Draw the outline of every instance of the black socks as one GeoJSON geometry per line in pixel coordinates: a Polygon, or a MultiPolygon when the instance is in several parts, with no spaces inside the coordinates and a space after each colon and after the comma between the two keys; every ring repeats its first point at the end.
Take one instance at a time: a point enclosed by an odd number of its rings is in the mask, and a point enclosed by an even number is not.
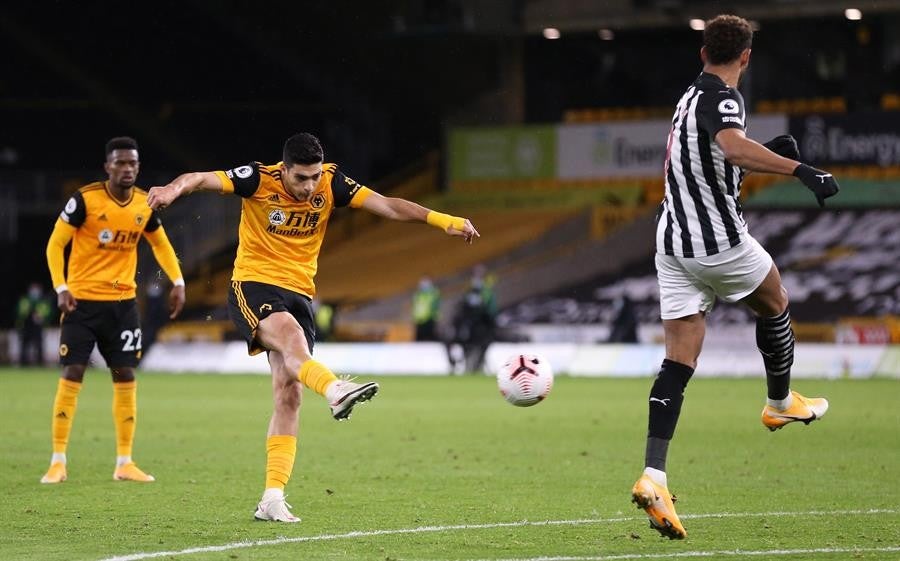
{"type": "Polygon", "coordinates": [[[649,418],[647,446],[645,460],[645,465],[665,472],[665,466],[668,444],[672,437],[679,417],[685,388],[693,373],[694,369],[686,365],[665,359],[651,389],[649,400],[649,418]]]}
{"type": "Polygon", "coordinates": [[[788,396],[790,384],[790,370],[793,363],[794,353],[794,336],[792,331],[789,311],[786,309],[782,314],[773,318],[757,318],[756,325],[756,332],[757,346],[763,358],[766,374],[768,393],[768,398],[774,400],[783,400],[788,396]]]}

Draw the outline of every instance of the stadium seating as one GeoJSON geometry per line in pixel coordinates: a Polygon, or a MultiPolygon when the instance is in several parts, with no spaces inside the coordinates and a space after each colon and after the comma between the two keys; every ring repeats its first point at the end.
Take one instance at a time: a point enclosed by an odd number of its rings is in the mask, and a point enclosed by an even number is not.
{"type": "Polygon", "coordinates": [[[845,98],[839,97],[826,97],[767,100],[761,100],[756,103],[755,112],[760,114],[781,113],[792,115],[815,113],[845,113],[847,110],[847,102],[845,98]]]}
{"type": "Polygon", "coordinates": [[[368,229],[354,241],[331,248],[328,241],[320,257],[317,283],[320,297],[324,300],[353,304],[384,297],[412,288],[424,272],[436,278],[454,274],[495,258],[527,241],[540,236],[551,227],[572,217],[578,211],[570,209],[516,209],[502,210],[490,209],[465,213],[480,231],[483,237],[469,247],[458,240],[450,240],[437,230],[416,225],[382,221],[368,229]]]}
{"type": "Polygon", "coordinates": [[[900,110],[900,94],[896,93],[884,93],[881,98],[881,108],[886,111],[895,111],[900,110]]]}
{"type": "MultiPolygon", "coordinates": [[[[579,108],[566,110],[563,115],[563,121],[567,123],[591,123],[613,121],[644,120],[671,116],[672,107],[601,107],[599,108],[579,108]]],[[[792,115],[812,113],[845,113],[847,109],[847,100],[842,96],[826,97],[802,98],[772,100],[768,99],[757,101],[753,112],[762,114],[781,113],[792,115]]],[[[881,107],[886,110],[895,110],[900,109],[900,94],[885,94],[882,98],[881,107]]]]}
{"type": "MultiPolygon", "coordinates": [[[[835,323],[844,339],[900,340],[900,309],[896,304],[895,291],[900,281],[895,265],[900,247],[900,211],[893,209],[852,208],[853,203],[834,209],[819,210],[813,201],[814,208],[747,210],[744,215],[752,233],[772,255],[778,265],[791,299],[792,314],[798,339],[819,342],[833,342],[836,337],[835,323]]],[[[609,322],[613,300],[625,293],[635,302],[636,313],[641,323],[658,324],[659,304],[653,260],[646,252],[634,251],[613,271],[601,271],[588,278],[525,299],[501,311],[501,321],[512,324],[530,323],[585,324],[609,322]]],[[[720,304],[709,315],[710,323],[716,325],[753,323],[745,307],[720,304]]],[[[793,189],[810,198],[803,188],[793,184],[793,189]]]]}
{"type": "Polygon", "coordinates": [[[672,107],[613,107],[609,108],[589,108],[571,109],[564,111],[563,120],[568,123],[582,123],[629,120],[643,120],[670,116],[672,112],[672,107]]]}

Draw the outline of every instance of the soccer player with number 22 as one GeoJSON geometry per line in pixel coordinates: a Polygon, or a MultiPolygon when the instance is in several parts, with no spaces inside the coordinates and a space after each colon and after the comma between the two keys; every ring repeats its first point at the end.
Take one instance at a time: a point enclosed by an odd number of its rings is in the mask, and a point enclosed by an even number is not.
{"type": "Polygon", "coordinates": [[[62,315],[59,354],[63,369],[53,406],[52,429],[53,454],[50,467],[40,482],[50,484],[67,480],[67,446],[86,367],[95,343],[111,371],[113,383],[113,412],[117,446],[117,461],[113,476],[115,480],[151,482],[155,479],[137,467],[131,457],[137,417],[135,369],[142,354],[142,339],[137,305],[135,280],[138,242],[143,237],[149,242],[156,259],[174,285],[170,293],[169,309],[171,319],[179,314],[185,302],[184,283],[176,255],[157,215],[147,204],[148,193],[134,186],[140,167],[137,141],[128,137],[117,137],[107,142],[105,169],[109,180],[85,185],[70,198],[55,225],[46,250],[53,285],[58,295],[58,305],[62,315]],[[64,250],[71,240],[72,247],[66,275],[64,250]]]}

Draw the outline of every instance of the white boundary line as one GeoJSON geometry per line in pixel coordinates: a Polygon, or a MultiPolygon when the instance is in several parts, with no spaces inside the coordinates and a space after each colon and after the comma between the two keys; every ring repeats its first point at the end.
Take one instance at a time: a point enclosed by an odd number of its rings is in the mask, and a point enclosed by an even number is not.
{"type": "Polygon", "coordinates": [[[609,561],[655,559],[668,559],[723,556],[773,556],[819,554],[856,553],[900,552],[900,545],[876,548],[825,548],[778,550],[730,550],[708,551],[693,551],[670,553],[646,554],[629,554],[598,556],[547,556],[527,558],[514,558],[473,560],[468,561],[609,561]]]}
{"type": "MultiPolygon", "coordinates": [[[[348,532],[340,534],[324,534],[311,536],[286,537],[274,539],[234,542],[228,544],[196,547],[173,551],[142,552],[105,558],[101,561],[136,561],[164,557],[172,557],[197,553],[219,552],[247,548],[286,544],[338,540],[377,536],[428,533],[513,527],[599,524],[643,520],[644,516],[562,520],[503,522],[479,524],[465,524],[348,532]]],[[[775,517],[806,516],[831,516],[895,514],[899,511],[894,509],[866,509],[860,510],[808,511],[784,511],[749,513],[723,513],[689,514],[679,517],[685,519],[775,517]]],[[[743,552],[737,550],[733,552],[688,552],[669,554],[634,554],[600,557],[541,557],[510,561],[569,561],[646,559],[668,557],[706,557],[714,555],[761,555],[765,554],[789,555],[791,550],[774,550],[770,552],[743,552]]],[[[809,553],[875,552],[880,551],[900,551],[899,546],[879,549],[796,550],[797,554],[809,553]]]]}

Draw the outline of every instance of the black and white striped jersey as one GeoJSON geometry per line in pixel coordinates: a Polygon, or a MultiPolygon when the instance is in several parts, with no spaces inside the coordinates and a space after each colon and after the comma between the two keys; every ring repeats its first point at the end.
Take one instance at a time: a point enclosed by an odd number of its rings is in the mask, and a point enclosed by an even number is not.
{"type": "Polygon", "coordinates": [[[717,133],[726,128],[746,129],[746,114],[742,96],[736,89],[728,87],[717,75],[702,72],[681,98],[677,105],[667,143],[667,154],[665,164],[665,197],[659,211],[656,240],[658,253],[684,257],[699,257],[713,255],[742,243],[747,230],[741,211],[739,196],[743,171],[726,160],[723,152],[714,140],[717,133]]]}

